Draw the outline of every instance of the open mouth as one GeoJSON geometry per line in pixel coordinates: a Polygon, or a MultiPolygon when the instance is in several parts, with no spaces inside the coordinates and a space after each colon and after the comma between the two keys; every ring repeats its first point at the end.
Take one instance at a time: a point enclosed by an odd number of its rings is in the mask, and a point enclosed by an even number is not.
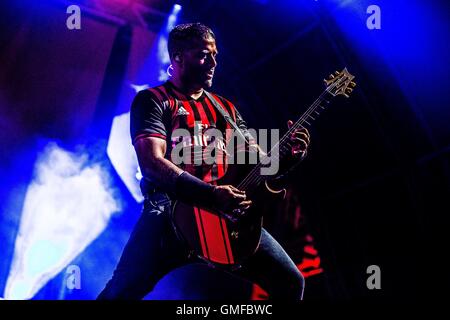
{"type": "Polygon", "coordinates": [[[214,71],[212,70],[208,71],[206,74],[207,78],[213,78],[214,74],[214,71]]]}

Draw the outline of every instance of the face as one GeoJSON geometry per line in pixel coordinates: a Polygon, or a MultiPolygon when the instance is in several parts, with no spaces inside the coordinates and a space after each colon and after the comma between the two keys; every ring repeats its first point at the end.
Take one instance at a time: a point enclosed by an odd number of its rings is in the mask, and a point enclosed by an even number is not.
{"type": "Polygon", "coordinates": [[[214,75],[216,65],[217,67],[216,57],[218,53],[214,39],[210,37],[208,40],[199,41],[191,48],[183,52],[181,56],[182,57],[180,65],[181,78],[187,82],[194,86],[205,88],[209,88],[212,86],[212,82],[214,75]]]}

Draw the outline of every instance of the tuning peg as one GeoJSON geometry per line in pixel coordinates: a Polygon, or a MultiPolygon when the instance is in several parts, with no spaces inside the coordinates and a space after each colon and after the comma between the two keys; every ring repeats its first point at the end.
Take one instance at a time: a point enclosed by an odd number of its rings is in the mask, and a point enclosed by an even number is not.
{"type": "Polygon", "coordinates": [[[345,92],[346,90],[346,93],[350,94],[350,93],[354,90],[350,88],[346,88],[345,92]]]}
{"type": "Polygon", "coordinates": [[[353,87],[353,88],[356,87],[356,83],[352,81],[352,83],[351,81],[349,85],[353,87]]]}
{"type": "Polygon", "coordinates": [[[339,75],[341,73],[339,71],[335,71],[335,75],[339,75]]]}
{"type": "Polygon", "coordinates": [[[343,93],[343,97],[344,96],[347,98],[351,97],[348,95],[349,94],[343,93]]]}

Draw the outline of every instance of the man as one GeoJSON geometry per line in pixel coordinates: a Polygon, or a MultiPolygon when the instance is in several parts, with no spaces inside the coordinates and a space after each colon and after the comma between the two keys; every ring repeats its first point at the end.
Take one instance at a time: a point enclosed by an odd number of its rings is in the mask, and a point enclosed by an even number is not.
{"type": "MultiPolygon", "coordinates": [[[[222,132],[232,127],[216,109],[204,90],[211,87],[217,61],[217,50],[214,33],[201,23],[177,25],[169,34],[168,49],[173,69],[171,79],[160,86],[139,92],[133,102],[131,109],[131,135],[143,177],[141,187],[145,200],[142,214],[126,246],[112,278],[99,296],[98,299],[140,299],[150,292],[158,281],[170,271],[192,261],[187,251],[177,238],[170,222],[171,201],[177,199],[187,203],[207,207],[214,207],[223,211],[248,208],[251,204],[245,193],[230,185],[216,185],[216,181],[224,175],[226,170],[225,161],[218,161],[212,164],[201,164],[183,163],[176,165],[171,158],[171,150],[178,143],[184,143],[186,148],[213,143],[223,146],[226,141],[206,141],[198,137],[174,137],[173,133],[176,129],[185,128],[192,134],[197,129],[216,128],[222,132]]],[[[243,277],[258,284],[268,292],[271,298],[294,300],[302,299],[304,282],[301,274],[293,262],[282,248],[267,231],[263,230],[260,245],[257,251],[242,268],[235,271],[236,275],[243,277]]],[[[304,154],[309,143],[309,134],[305,129],[295,131],[292,140],[293,159],[297,160],[304,154]]],[[[250,137],[245,123],[237,110],[231,102],[217,95],[211,95],[226,110],[246,136],[250,137]]],[[[222,158],[227,156],[222,148],[215,148],[222,158]]],[[[193,151],[194,158],[199,155],[193,151]]],[[[293,126],[291,120],[287,126],[293,126]]]]}

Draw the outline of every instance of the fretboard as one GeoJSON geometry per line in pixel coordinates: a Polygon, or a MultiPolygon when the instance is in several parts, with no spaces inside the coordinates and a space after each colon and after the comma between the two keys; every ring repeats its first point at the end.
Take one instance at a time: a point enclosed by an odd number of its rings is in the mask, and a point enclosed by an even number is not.
{"type": "MultiPolygon", "coordinates": [[[[271,149],[267,154],[271,161],[281,161],[291,153],[290,138],[292,134],[296,129],[303,128],[309,129],[313,123],[319,116],[323,110],[325,110],[333,96],[329,92],[327,88],[320,95],[303,114],[290,128],[271,149]]],[[[262,158],[236,188],[240,190],[250,192],[256,188],[260,184],[271,177],[271,175],[265,175],[261,174],[261,169],[265,166],[270,166],[262,158]]]]}

